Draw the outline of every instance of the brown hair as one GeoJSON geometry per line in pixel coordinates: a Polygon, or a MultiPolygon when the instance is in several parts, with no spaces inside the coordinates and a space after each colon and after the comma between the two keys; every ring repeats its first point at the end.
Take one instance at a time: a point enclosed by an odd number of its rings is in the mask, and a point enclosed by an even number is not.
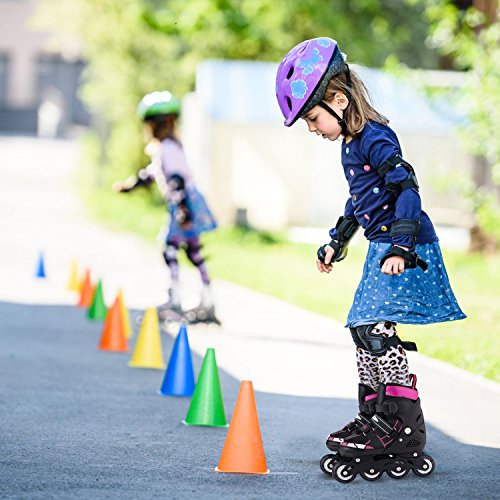
{"type": "Polygon", "coordinates": [[[374,121],[383,125],[387,125],[389,121],[385,116],[380,113],[371,105],[369,92],[359,76],[352,70],[350,70],[351,87],[348,86],[345,71],[333,77],[329,82],[326,88],[323,100],[328,102],[332,100],[337,93],[344,93],[350,102],[344,112],[344,120],[346,124],[348,136],[355,138],[361,133],[368,121],[374,121]]]}
{"type": "Polygon", "coordinates": [[[175,140],[177,142],[179,142],[175,134],[175,123],[178,115],[171,114],[167,115],[161,114],[146,118],[146,122],[151,125],[152,133],[153,137],[161,141],[162,140],[168,138],[175,140]]]}

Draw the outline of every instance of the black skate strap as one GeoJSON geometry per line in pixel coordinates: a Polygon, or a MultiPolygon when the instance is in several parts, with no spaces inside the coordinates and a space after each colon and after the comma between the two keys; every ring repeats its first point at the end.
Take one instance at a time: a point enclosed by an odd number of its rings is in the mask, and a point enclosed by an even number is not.
{"type": "Polygon", "coordinates": [[[371,423],[383,432],[388,435],[391,434],[394,429],[379,415],[374,415],[371,420],[371,423]]]}
{"type": "Polygon", "coordinates": [[[370,420],[369,420],[362,415],[360,414],[358,414],[355,419],[359,422],[365,425],[368,424],[370,424],[370,420]]]}
{"type": "Polygon", "coordinates": [[[375,411],[375,403],[373,402],[370,402],[366,403],[361,403],[359,406],[359,408],[360,412],[365,413],[374,413],[375,411]]]}
{"type": "Polygon", "coordinates": [[[397,403],[393,401],[384,401],[384,402],[380,404],[376,404],[375,407],[377,413],[392,414],[397,414],[399,410],[399,407],[397,403]]]}

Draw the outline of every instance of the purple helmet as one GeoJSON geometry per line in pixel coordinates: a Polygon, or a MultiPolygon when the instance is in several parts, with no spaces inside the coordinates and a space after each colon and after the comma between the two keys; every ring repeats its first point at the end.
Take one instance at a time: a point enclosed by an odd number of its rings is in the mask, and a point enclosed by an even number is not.
{"type": "Polygon", "coordinates": [[[304,41],[291,49],[283,59],[278,68],[276,80],[276,94],[278,103],[285,118],[284,124],[288,127],[294,124],[298,118],[308,112],[322,100],[327,85],[331,78],[343,71],[346,66],[345,61],[336,41],[327,37],[323,37],[304,41]]]}

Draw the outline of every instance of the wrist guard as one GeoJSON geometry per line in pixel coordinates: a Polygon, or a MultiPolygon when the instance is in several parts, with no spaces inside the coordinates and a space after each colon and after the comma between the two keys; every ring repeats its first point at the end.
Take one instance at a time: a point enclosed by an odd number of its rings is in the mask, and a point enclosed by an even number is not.
{"type": "MultiPolygon", "coordinates": [[[[332,239],[328,246],[330,246],[334,249],[334,254],[330,263],[342,261],[346,257],[348,249],[348,244],[359,228],[359,224],[355,217],[345,217],[341,216],[338,220],[335,228],[336,232],[337,238],[332,239]]],[[[326,255],[325,248],[326,245],[322,245],[317,252],[317,258],[324,264],[326,255]]]]}
{"type": "Polygon", "coordinates": [[[415,250],[415,248],[411,248],[408,250],[404,250],[403,248],[393,245],[380,261],[380,267],[382,267],[385,261],[389,258],[395,256],[403,257],[404,261],[405,269],[413,269],[417,267],[417,264],[424,272],[428,267],[427,263],[422,260],[418,255],[415,250]]]}

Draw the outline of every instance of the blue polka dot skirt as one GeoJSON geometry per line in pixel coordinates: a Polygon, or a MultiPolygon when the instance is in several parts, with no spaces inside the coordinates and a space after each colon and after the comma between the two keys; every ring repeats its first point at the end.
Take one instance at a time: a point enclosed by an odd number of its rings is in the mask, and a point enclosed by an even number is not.
{"type": "Polygon", "coordinates": [[[190,227],[186,229],[180,226],[176,220],[175,213],[177,209],[173,203],[169,207],[170,222],[167,236],[167,240],[176,238],[179,239],[186,239],[196,237],[202,233],[214,230],[218,226],[202,194],[195,188],[186,189],[186,202],[192,218],[190,227]]]}
{"type": "Polygon", "coordinates": [[[401,275],[388,275],[381,273],[380,262],[391,246],[391,243],[370,242],[361,281],[356,291],[353,304],[347,318],[346,327],[354,327],[384,321],[407,324],[427,324],[458,320],[466,318],[456,300],[449,281],[438,242],[420,245],[416,245],[416,250],[419,255],[428,265],[428,269],[424,272],[420,267],[405,270],[401,275]]]}

